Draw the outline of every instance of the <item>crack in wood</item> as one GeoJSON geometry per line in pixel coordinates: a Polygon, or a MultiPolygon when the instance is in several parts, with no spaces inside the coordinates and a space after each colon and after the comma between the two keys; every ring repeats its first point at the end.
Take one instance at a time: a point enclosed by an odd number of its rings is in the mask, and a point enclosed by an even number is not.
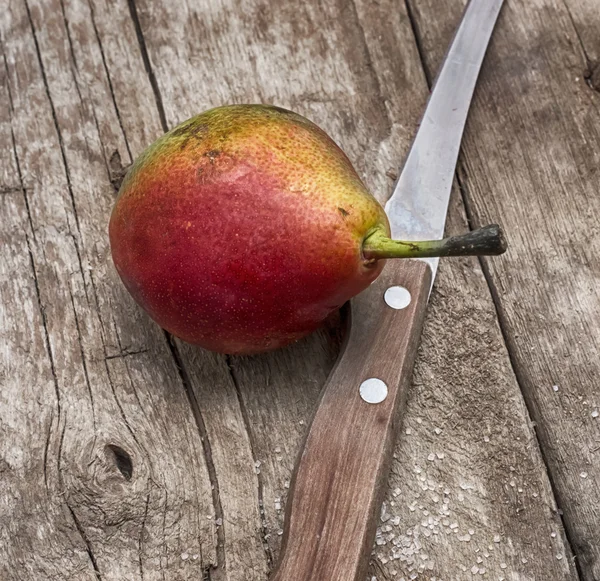
{"type": "Polygon", "coordinates": [[[88,556],[92,564],[93,569],[96,577],[98,581],[102,581],[102,577],[100,572],[96,558],[93,552],[91,543],[88,538],[75,512],[67,499],[65,497],[65,502],[68,509],[71,515],[76,528],[84,542],[88,556]]]}
{"type": "MultiPolygon", "coordinates": [[[[132,352],[127,352],[123,349],[118,332],[116,334],[117,341],[121,353],[114,356],[105,356],[105,363],[107,370],[107,372],[110,376],[110,373],[107,361],[114,358],[122,358],[124,363],[125,369],[137,403],[143,415],[148,419],[145,409],[139,397],[138,391],[132,376],[127,359],[127,355],[138,355],[149,351],[147,350],[143,350],[132,352]],[[122,356],[123,352],[126,356],[122,356]]],[[[113,324],[117,330],[117,326],[113,316],[113,324]]],[[[105,355],[106,353],[106,347],[105,349],[105,355]]]]}
{"type": "MultiPolygon", "coordinates": [[[[523,398],[529,417],[532,429],[535,436],[535,444],[540,454],[555,502],[556,508],[555,512],[560,520],[564,533],[565,541],[574,558],[574,563],[578,579],[586,579],[576,552],[575,534],[571,522],[560,507],[562,504],[559,491],[543,443],[544,439],[540,435],[538,428],[538,416],[535,410],[534,399],[529,395],[528,383],[521,371],[515,356],[515,348],[508,332],[508,323],[502,305],[498,289],[484,257],[478,257],[483,272],[495,307],[501,333],[510,364],[523,398]]],[[[467,207],[465,197],[465,208],[467,207]]]]}
{"type": "Polygon", "coordinates": [[[67,161],[64,143],[58,120],[54,103],[51,94],[38,40],[36,31],[28,2],[28,0],[24,0],[26,10],[30,25],[32,35],[45,91],[49,104],[52,117],[54,123],[62,159],[65,171],[65,176],[74,216],[79,237],[81,237],[80,225],[74,195],[70,173],[67,161]]]}
{"type": "MultiPolygon", "coordinates": [[[[43,62],[35,28],[27,0],[24,0],[25,5],[35,46],[36,53],[45,90],[52,116],[58,141],[64,168],[66,181],[76,226],[78,237],[76,237],[71,233],[81,273],[84,280],[84,291],[89,304],[89,299],[85,282],[85,271],[82,262],[78,239],[81,239],[81,232],[80,223],[75,200],[71,177],[66,155],[64,143],[57,116],[55,106],[51,94],[43,62]]],[[[80,99],[81,104],[83,101],[75,75],[72,76],[80,99]]],[[[67,29],[67,35],[72,49],[70,37],[67,29]]]]}
{"type": "Polygon", "coordinates": [[[77,334],[77,338],[80,350],[80,354],[86,385],[90,400],[92,415],[92,423],[94,428],[94,432],[96,432],[96,419],[94,401],[93,393],[89,377],[86,359],[84,351],[80,326],[72,290],[71,284],[68,285],[70,299],[74,317],[77,334]]]}
{"type": "MultiPolygon", "coordinates": [[[[253,460],[255,462],[257,461],[255,436],[250,422],[248,413],[232,363],[232,357],[228,355],[225,358],[226,365],[234,387],[236,394],[245,428],[248,435],[248,439],[253,460]]],[[[263,478],[259,470],[256,475],[257,481],[257,493],[258,507],[262,531],[262,544],[266,558],[268,570],[271,571],[274,565],[274,557],[266,538],[269,531],[265,513],[264,500],[264,485],[263,478]]]]}
{"type": "Polygon", "coordinates": [[[129,156],[130,164],[133,160],[133,156],[131,152],[127,136],[117,103],[113,84],[107,63],[103,45],[96,23],[93,5],[90,0],[88,0],[88,4],[92,26],[99,49],[102,62],[107,81],[108,86],[113,105],[120,129],[124,137],[125,146],[129,156]]]}
{"type": "Polygon", "coordinates": [[[28,221],[34,241],[36,240],[35,231],[33,224],[30,206],[27,193],[27,189],[24,184],[23,176],[19,159],[17,152],[16,141],[13,127],[12,126],[12,117],[14,110],[12,95],[9,79],[8,63],[7,62],[2,39],[0,39],[0,49],[2,52],[3,61],[5,69],[6,86],[9,99],[9,117],[11,124],[10,133],[11,131],[11,138],[12,150],[15,162],[20,188],[23,194],[28,221]]]}
{"type": "Polygon", "coordinates": [[[134,26],[144,66],[155,98],[156,104],[163,131],[168,132],[168,126],[163,102],[156,77],[152,68],[144,36],[139,17],[135,0],[127,0],[130,13],[134,26]]]}
{"type": "Polygon", "coordinates": [[[79,68],[77,62],[73,45],[72,39],[70,34],[68,20],[65,11],[64,0],[59,0],[64,27],[66,33],[69,49],[70,54],[73,65],[76,70],[79,68]]]}
{"type": "Polygon", "coordinates": [[[351,0],[349,3],[355,23],[358,29],[362,46],[362,50],[371,79],[372,84],[378,97],[377,102],[380,108],[380,112],[387,123],[387,135],[381,137],[381,142],[385,141],[390,137],[392,130],[392,123],[386,106],[385,105],[386,100],[384,96],[379,78],[375,70],[374,64],[366,34],[356,6],[356,0],[351,0]]]}
{"type": "MultiPolygon", "coordinates": [[[[141,450],[144,450],[144,448],[141,444],[128,420],[124,410],[122,406],[118,396],[111,376],[107,368],[107,375],[111,391],[115,402],[119,410],[122,419],[126,428],[131,435],[134,440],[141,450]]],[[[105,358],[105,365],[108,365],[105,358]]]]}
{"type": "MultiPolygon", "coordinates": [[[[515,356],[515,348],[508,332],[508,322],[503,310],[499,293],[496,284],[490,271],[485,257],[477,257],[484,275],[496,313],[504,347],[508,356],[509,362],[525,405],[533,434],[532,438],[539,452],[551,490],[556,508],[556,512],[561,522],[566,544],[574,557],[574,562],[578,579],[585,578],[575,550],[574,533],[569,520],[564,514],[561,508],[560,496],[543,443],[544,439],[540,436],[538,428],[538,420],[534,400],[530,395],[527,387],[528,383],[521,371],[515,356]]],[[[477,223],[472,208],[472,203],[469,197],[465,182],[466,170],[460,158],[455,176],[467,218],[470,229],[477,228],[477,223]]]]}
{"type": "Polygon", "coordinates": [[[216,528],[217,543],[216,551],[217,559],[217,566],[220,570],[225,571],[226,564],[225,545],[225,532],[226,524],[223,517],[224,515],[219,490],[219,483],[215,465],[213,458],[212,450],[206,427],[200,408],[185,366],[174,338],[166,331],[164,331],[165,337],[180,376],[181,382],[188,399],[196,424],[201,440],[212,490],[213,504],[216,520],[222,523],[216,528]]]}
{"type": "Polygon", "coordinates": [[[11,186],[7,186],[3,187],[0,187],[0,196],[5,195],[7,195],[15,193],[20,193],[22,192],[22,188],[18,186],[10,187],[11,186]]]}
{"type": "Polygon", "coordinates": [[[33,254],[27,234],[25,237],[28,250],[33,277],[39,311],[41,316],[46,348],[50,363],[50,367],[54,385],[57,405],[57,425],[60,424],[61,412],[61,401],[60,392],[54,359],[52,352],[47,320],[44,306],[42,302],[39,283],[33,254]]]}
{"type": "Polygon", "coordinates": [[[48,428],[44,445],[43,458],[43,472],[44,482],[46,490],[49,490],[48,483],[48,477],[47,473],[48,465],[48,452],[51,438],[52,434],[52,428],[54,417],[53,410],[51,410],[50,421],[48,425],[48,428]]]}
{"type": "Polygon", "coordinates": [[[140,577],[142,581],[144,581],[143,554],[142,548],[146,522],[148,514],[150,499],[151,491],[151,487],[146,496],[146,501],[144,510],[144,514],[142,519],[139,536],[138,545],[138,558],[140,577]]]}
{"type": "MultiPolygon", "coordinates": [[[[59,0],[62,14],[64,27],[69,47],[73,69],[71,72],[77,93],[79,97],[80,104],[82,108],[86,106],[86,100],[83,99],[78,79],[78,67],[70,31],[69,28],[69,22],[65,12],[64,4],[64,0],[59,0]]],[[[100,129],[95,109],[92,105],[90,109],[98,135],[102,135],[100,129]]],[[[100,148],[108,174],[110,174],[107,160],[104,148],[100,148]]]]}
{"type": "Polygon", "coordinates": [[[168,499],[169,497],[167,488],[165,488],[165,497],[163,513],[162,530],[163,543],[163,553],[160,558],[160,568],[162,580],[165,581],[165,572],[168,568],[168,555],[166,539],[166,519],[168,504],[168,499]],[[162,560],[164,554],[165,560],[165,564],[163,567],[162,560]]]}
{"type": "Polygon", "coordinates": [[[91,563],[96,577],[98,581],[102,581],[100,570],[90,542],[84,529],[76,515],[74,510],[69,501],[67,491],[64,484],[62,463],[61,461],[67,423],[67,418],[65,412],[64,423],[61,432],[57,454],[57,468],[60,487],[60,493],[67,508],[72,517],[75,527],[84,543],[86,552],[91,563]]]}
{"type": "Polygon", "coordinates": [[[143,350],[129,351],[125,350],[113,355],[107,355],[105,356],[105,360],[109,360],[128,357],[146,353],[150,351],[147,349],[141,349],[143,350]]]}
{"type": "Polygon", "coordinates": [[[416,20],[410,0],[404,0],[404,5],[413,35],[422,70],[429,88],[431,87],[432,81],[429,69],[426,62],[426,52],[424,48],[419,27],[416,20]]]}

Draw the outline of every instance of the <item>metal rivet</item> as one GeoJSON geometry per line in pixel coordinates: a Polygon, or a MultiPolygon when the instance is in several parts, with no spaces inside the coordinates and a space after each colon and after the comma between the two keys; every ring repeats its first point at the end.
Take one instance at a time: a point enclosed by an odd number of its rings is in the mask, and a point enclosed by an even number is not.
{"type": "Polygon", "coordinates": [[[399,286],[392,286],[385,291],[384,298],[386,304],[390,307],[398,310],[406,308],[411,303],[411,294],[405,287],[399,286]]]}
{"type": "Polygon", "coordinates": [[[383,402],[386,398],[388,394],[388,388],[385,382],[377,378],[369,378],[361,383],[359,390],[361,398],[366,402],[372,404],[377,404],[383,402]]]}

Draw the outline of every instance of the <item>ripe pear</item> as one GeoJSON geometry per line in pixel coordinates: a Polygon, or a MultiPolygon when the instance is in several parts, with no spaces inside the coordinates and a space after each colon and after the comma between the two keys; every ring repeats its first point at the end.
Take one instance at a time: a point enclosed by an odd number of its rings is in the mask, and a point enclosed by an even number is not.
{"type": "Polygon", "coordinates": [[[368,286],[379,275],[387,257],[439,255],[453,252],[440,242],[407,245],[389,240],[389,224],[384,210],[366,188],[344,153],[324,131],[302,116],[277,107],[260,105],[222,106],[193,117],[162,136],[134,162],[123,182],[108,225],[114,265],[129,292],[159,325],[177,337],[210,350],[230,354],[252,354],[284,346],[314,331],[331,312],[368,286]]]}

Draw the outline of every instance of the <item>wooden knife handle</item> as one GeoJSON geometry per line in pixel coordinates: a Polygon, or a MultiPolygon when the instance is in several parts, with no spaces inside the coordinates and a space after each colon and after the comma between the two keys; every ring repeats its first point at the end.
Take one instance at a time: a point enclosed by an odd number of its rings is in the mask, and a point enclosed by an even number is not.
{"type": "Polygon", "coordinates": [[[399,417],[411,376],[431,283],[430,267],[424,262],[415,260],[390,261],[380,276],[369,288],[352,302],[350,330],[345,348],[327,382],[297,465],[287,504],[286,524],[280,561],[271,581],[364,581],[391,459],[399,417]],[[379,404],[366,403],[359,392],[360,383],[370,378],[382,380],[388,387],[387,397],[379,404]],[[391,286],[402,286],[410,292],[412,302],[403,309],[390,308],[384,300],[385,291],[391,286]]]}

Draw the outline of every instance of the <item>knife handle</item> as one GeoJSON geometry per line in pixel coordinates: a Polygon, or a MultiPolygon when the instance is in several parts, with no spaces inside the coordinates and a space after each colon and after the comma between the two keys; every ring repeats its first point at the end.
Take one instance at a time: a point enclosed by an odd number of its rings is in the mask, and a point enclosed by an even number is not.
{"type": "MultiPolygon", "coordinates": [[[[369,288],[352,301],[350,327],[345,347],[324,388],[322,396],[297,464],[287,503],[286,521],[280,561],[271,581],[364,581],[393,450],[400,409],[404,404],[424,318],[431,282],[431,269],[425,262],[416,260],[389,261],[380,276],[369,288]],[[380,379],[387,385],[387,397],[380,403],[367,403],[360,394],[361,383],[370,378],[380,379]],[[390,308],[384,298],[387,288],[401,286],[410,292],[411,302],[403,309],[390,308]]],[[[377,399],[378,389],[363,388],[363,392],[368,399],[377,399]]]]}

